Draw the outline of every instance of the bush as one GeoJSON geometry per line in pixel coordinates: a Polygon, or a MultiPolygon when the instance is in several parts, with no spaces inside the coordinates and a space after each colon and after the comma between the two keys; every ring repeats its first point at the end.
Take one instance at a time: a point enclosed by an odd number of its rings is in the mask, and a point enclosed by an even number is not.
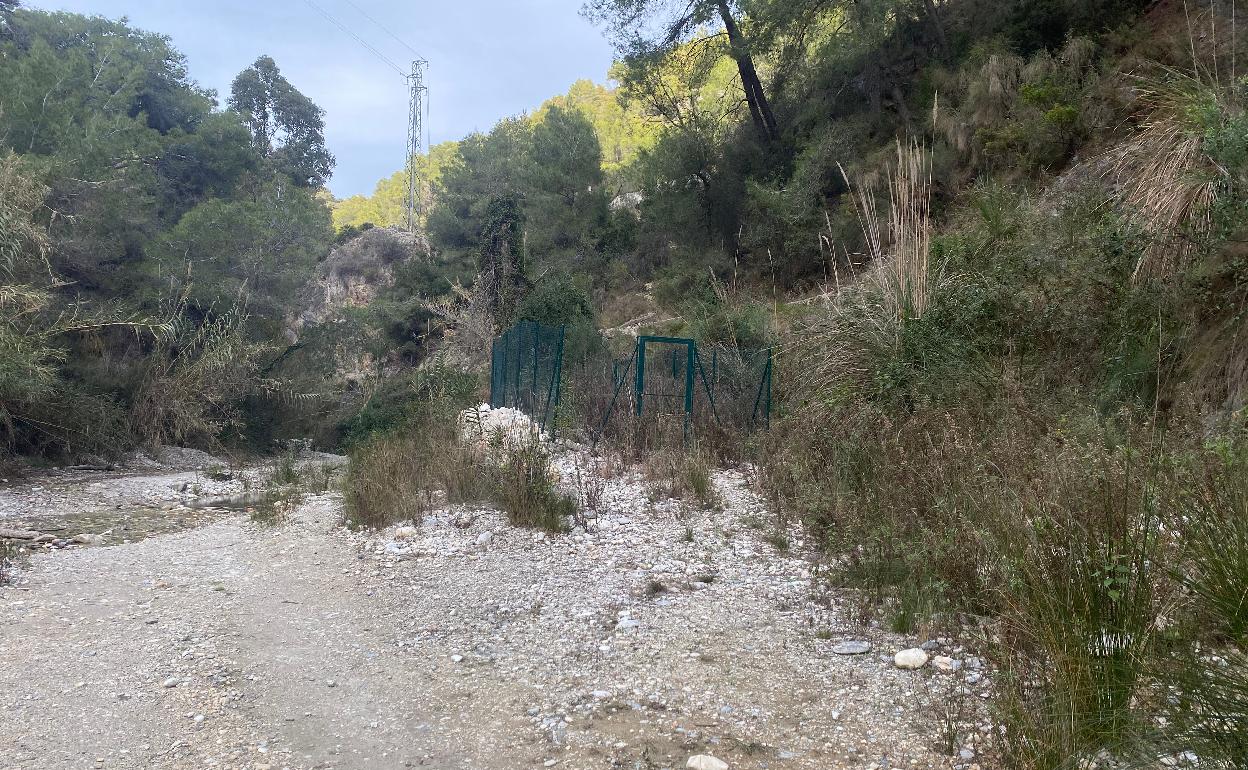
{"type": "Polygon", "coordinates": [[[500,447],[501,460],[491,473],[491,496],[513,525],[538,528],[553,532],[566,531],[568,519],[576,513],[578,504],[575,498],[558,490],[553,477],[548,454],[536,437],[531,440],[500,447]]]}
{"type": "Polygon", "coordinates": [[[419,426],[452,425],[456,414],[473,403],[477,388],[476,375],[447,367],[434,366],[423,368],[397,376],[383,379],[359,411],[340,426],[341,443],[348,448],[364,443],[373,436],[401,430],[412,430],[419,426]]]}
{"type": "Polygon", "coordinates": [[[565,328],[564,358],[567,363],[578,362],[602,348],[603,342],[597,327],[594,306],[586,288],[566,271],[547,276],[539,281],[521,303],[517,313],[519,319],[532,320],[545,325],[565,328]]]}
{"type": "Polygon", "coordinates": [[[344,500],[347,520],[352,526],[379,529],[396,522],[407,521],[419,524],[428,508],[432,477],[428,464],[427,446],[414,436],[378,436],[358,446],[352,453],[344,486],[344,500]]]}
{"type": "Polygon", "coordinates": [[[450,504],[476,502],[488,496],[477,448],[464,444],[455,421],[470,393],[471,376],[437,368],[418,371],[403,379],[394,396],[370,402],[374,409],[363,411],[355,426],[349,466],[344,486],[347,518],[352,525],[380,528],[405,519],[417,524],[440,492],[450,504]]]}

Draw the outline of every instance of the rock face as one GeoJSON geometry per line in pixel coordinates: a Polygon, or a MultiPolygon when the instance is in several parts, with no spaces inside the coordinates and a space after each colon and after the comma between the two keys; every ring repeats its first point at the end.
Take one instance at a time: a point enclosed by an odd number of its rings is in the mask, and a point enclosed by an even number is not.
{"type": "MultiPolygon", "coordinates": [[[[285,320],[285,338],[293,346],[303,337],[306,329],[349,318],[346,311],[367,306],[375,300],[387,289],[395,285],[398,268],[412,261],[428,259],[430,248],[423,234],[414,234],[396,227],[370,229],[335,248],[321,264],[317,275],[291,304],[292,310],[285,320]]],[[[367,372],[375,370],[377,363],[357,346],[348,346],[336,351],[338,375],[348,381],[362,379],[367,372]]]]}
{"type": "Polygon", "coordinates": [[[915,670],[923,667],[928,661],[928,654],[920,648],[913,648],[900,651],[894,656],[894,662],[897,668],[908,670],[915,670]]]}
{"type": "Polygon", "coordinates": [[[411,260],[427,258],[431,249],[422,234],[410,233],[397,227],[368,229],[353,239],[335,248],[322,263],[318,277],[304,290],[304,306],[299,315],[288,322],[288,337],[294,333],[293,342],[297,340],[299,331],[306,325],[323,323],[344,309],[362,307],[372,302],[382,290],[395,284],[395,268],[411,260]]]}

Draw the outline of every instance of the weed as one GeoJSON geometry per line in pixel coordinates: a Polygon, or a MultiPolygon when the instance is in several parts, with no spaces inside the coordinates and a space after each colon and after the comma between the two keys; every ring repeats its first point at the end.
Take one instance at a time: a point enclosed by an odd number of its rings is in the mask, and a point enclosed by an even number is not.
{"type": "MultiPolygon", "coordinates": [[[[947,682],[935,685],[940,691],[932,694],[930,700],[934,725],[935,740],[934,745],[936,750],[947,756],[956,756],[961,746],[961,730],[967,714],[967,701],[970,694],[963,682],[956,678],[948,678],[947,682]]],[[[938,678],[928,682],[940,682],[938,678]]]]}
{"type": "Polygon", "coordinates": [[[300,484],[303,478],[298,462],[298,455],[292,451],[287,451],[279,455],[269,467],[266,481],[266,485],[270,487],[296,486],[300,484]]]}
{"type": "Polygon", "coordinates": [[[0,586],[6,585],[15,581],[19,561],[24,554],[24,549],[6,540],[0,540],[0,586]]]}
{"type": "Polygon", "coordinates": [[[216,481],[230,481],[233,477],[233,473],[229,467],[221,464],[214,464],[205,469],[204,475],[210,479],[216,481]]]}
{"type": "Polygon", "coordinates": [[[344,484],[344,498],[347,520],[352,525],[379,529],[398,521],[420,522],[427,509],[427,492],[431,480],[428,472],[427,457],[420,442],[408,436],[374,437],[353,451],[344,484]]]}

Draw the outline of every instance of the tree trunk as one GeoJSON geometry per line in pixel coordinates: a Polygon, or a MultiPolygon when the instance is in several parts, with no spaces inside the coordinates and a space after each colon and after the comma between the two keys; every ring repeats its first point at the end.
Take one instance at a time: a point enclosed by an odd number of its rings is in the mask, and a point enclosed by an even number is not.
{"type": "Polygon", "coordinates": [[[753,62],[726,0],[717,0],[716,4],[726,28],[733,57],[738,64],[741,80],[753,121],[766,140],[770,142],[778,138],[777,124],[753,62]]]}
{"type": "Polygon", "coordinates": [[[948,39],[937,7],[934,0],[924,0],[924,5],[926,10],[926,14],[934,30],[941,53],[943,58],[948,59],[950,54],[948,39]]]}

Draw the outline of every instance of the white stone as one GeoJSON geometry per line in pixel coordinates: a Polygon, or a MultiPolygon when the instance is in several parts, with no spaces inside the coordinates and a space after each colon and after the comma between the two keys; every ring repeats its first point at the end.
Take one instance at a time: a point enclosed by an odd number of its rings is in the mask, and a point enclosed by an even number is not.
{"type": "Polygon", "coordinates": [[[725,762],[711,755],[694,755],[689,757],[686,764],[686,768],[690,770],[729,770],[729,765],[725,762]]]}
{"type": "Polygon", "coordinates": [[[413,526],[401,526],[396,529],[394,533],[394,539],[400,541],[409,540],[414,539],[417,535],[417,529],[413,526]]]}
{"type": "Polygon", "coordinates": [[[482,546],[489,544],[493,538],[493,533],[489,531],[485,531],[478,535],[476,539],[476,544],[482,546]]]}
{"type": "Polygon", "coordinates": [[[932,665],[938,670],[945,673],[951,673],[962,669],[962,661],[946,656],[935,656],[932,660],[932,665]]]}
{"type": "Polygon", "coordinates": [[[923,667],[928,661],[928,656],[926,652],[919,648],[911,648],[898,652],[894,657],[894,662],[897,668],[908,670],[915,670],[923,667]]]}

